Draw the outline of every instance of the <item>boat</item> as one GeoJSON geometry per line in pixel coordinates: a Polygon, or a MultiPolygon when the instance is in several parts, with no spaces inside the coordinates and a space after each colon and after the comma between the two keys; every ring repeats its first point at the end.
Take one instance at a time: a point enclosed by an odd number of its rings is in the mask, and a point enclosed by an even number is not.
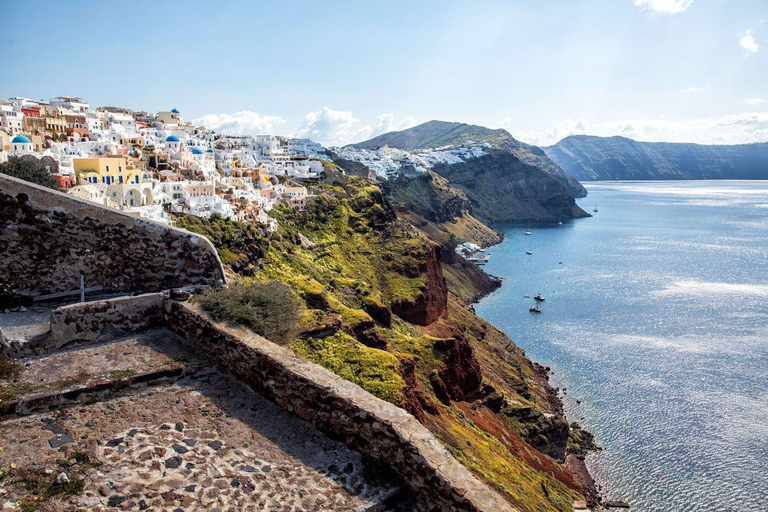
{"type": "Polygon", "coordinates": [[[528,294],[524,295],[524,298],[530,298],[530,295],[526,295],[528,294]]]}
{"type": "Polygon", "coordinates": [[[594,213],[597,213],[598,211],[596,204],[595,205],[595,206],[593,210],[594,213]]]}
{"type": "Polygon", "coordinates": [[[533,298],[537,301],[541,302],[545,301],[545,297],[540,294],[538,294],[533,298]]]}
{"type": "Polygon", "coordinates": [[[530,250],[528,250],[524,252],[528,255],[532,255],[534,253],[530,250]]]}
{"type": "Polygon", "coordinates": [[[490,255],[487,255],[482,257],[476,256],[471,257],[467,258],[467,262],[468,261],[476,263],[486,263],[489,261],[490,255]]]}
{"type": "Polygon", "coordinates": [[[541,313],[542,312],[540,308],[538,306],[534,305],[535,306],[531,306],[529,309],[530,312],[539,313],[541,313]]]}
{"type": "Polygon", "coordinates": [[[527,230],[527,231],[524,232],[524,235],[532,235],[532,232],[527,230]]]}

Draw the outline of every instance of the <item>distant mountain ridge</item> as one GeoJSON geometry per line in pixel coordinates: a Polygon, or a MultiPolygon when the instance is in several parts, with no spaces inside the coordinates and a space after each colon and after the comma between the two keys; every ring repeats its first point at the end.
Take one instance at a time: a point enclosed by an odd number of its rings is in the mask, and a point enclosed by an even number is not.
{"type": "Polygon", "coordinates": [[[523,143],[515,139],[505,129],[493,129],[464,123],[440,121],[433,120],[405,130],[386,133],[363,142],[350,145],[357,148],[373,150],[386,146],[411,152],[450,146],[487,143],[499,150],[511,153],[524,164],[540,168],[562,184],[576,197],[586,197],[586,190],[581,184],[558,167],[540,148],[523,143]]]}
{"type": "Polygon", "coordinates": [[[556,144],[542,149],[546,154],[573,178],[584,181],[595,180],[687,180],[710,179],[768,179],[768,143],[760,143],[737,145],[705,145],[686,143],[662,143],[642,142],[620,136],[604,137],[578,135],[567,137],[556,144]]]}

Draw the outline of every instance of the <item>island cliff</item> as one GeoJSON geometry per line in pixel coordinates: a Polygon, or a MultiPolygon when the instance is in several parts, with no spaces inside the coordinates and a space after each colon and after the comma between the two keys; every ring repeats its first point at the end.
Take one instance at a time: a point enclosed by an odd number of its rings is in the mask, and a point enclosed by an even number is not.
{"type": "Polygon", "coordinates": [[[567,137],[554,145],[544,148],[544,152],[566,172],[577,180],[688,180],[711,179],[768,179],[768,143],[733,145],[711,145],[639,142],[625,137],[602,137],[578,135],[567,137]]]}

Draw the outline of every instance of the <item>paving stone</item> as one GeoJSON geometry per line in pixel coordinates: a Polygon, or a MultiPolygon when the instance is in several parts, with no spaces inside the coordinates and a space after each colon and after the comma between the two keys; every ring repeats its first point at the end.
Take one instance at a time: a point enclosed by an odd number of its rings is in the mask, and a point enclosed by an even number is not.
{"type": "Polygon", "coordinates": [[[74,441],[72,435],[65,433],[66,434],[61,434],[49,439],[48,442],[51,448],[58,448],[66,445],[74,441]]]}

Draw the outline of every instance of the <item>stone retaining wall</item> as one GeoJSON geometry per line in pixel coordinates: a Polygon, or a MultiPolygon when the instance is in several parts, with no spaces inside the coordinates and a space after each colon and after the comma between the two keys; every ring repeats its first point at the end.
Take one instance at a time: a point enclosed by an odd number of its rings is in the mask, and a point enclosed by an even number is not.
{"type": "Polygon", "coordinates": [[[223,267],[213,246],[206,238],[189,232],[155,223],[14,178],[0,174],[0,276],[11,278],[18,291],[32,296],[79,289],[82,273],[87,287],[102,286],[105,292],[151,292],[190,285],[219,285],[225,282],[223,267]]]}
{"type": "Polygon", "coordinates": [[[136,332],[164,325],[163,309],[164,297],[163,292],[132,297],[123,297],[100,301],[80,303],[61,307],[51,312],[51,340],[46,348],[52,351],[72,342],[89,341],[136,332]]]}
{"type": "Polygon", "coordinates": [[[432,511],[467,511],[510,512],[514,509],[499,495],[481,482],[454,458],[421,423],[402,409],[375,397],[358,386],[309,361],[298,357],[290,351],[244,329],[236,329],[210,321],[189,303],[166,301],[166,327],[213,355],[229,373],[329,435],[343,440],[352,448],[385,462],[397,472],[426,509],[432,511]]]}

